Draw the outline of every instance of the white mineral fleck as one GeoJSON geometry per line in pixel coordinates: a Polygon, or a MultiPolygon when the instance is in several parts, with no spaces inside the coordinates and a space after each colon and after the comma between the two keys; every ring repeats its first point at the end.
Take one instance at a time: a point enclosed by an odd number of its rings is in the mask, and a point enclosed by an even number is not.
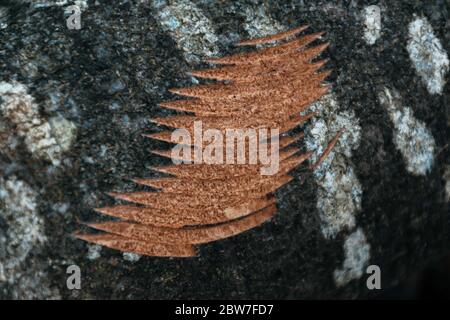
{"type": "Polygon", "coordinates": [[[381,11],[379,6],[372,5],[365,8],[363,12],[364,26],[364,34],[363,36],[367,44],[371,45],[375,44],[380,37],[381,33],[381,11]]]}
{"type": "Polygon", "coordinates": [[[88,250],[87,257],[89,260],[94,260],[98,259],[101,255],[101,253],[102,247],[99,245],[93,245],[89,244],[88,246],[88,250]]]}
{"type": "Polygon", "coordinates": [[[414,117],[413,112],[409,107],[403,105],[400,94],[395,90],[385,87],[379,94],[379,101],[387,110],[394,127],[394,131],[393,136],[396,147],[401,153],[404,159],[408,171],[415,175],[426,175],[431,169],[434,163],[435,141],[431,133],[423,122],[419,121],[414,117]]]}
{"type": "Polygon", "coordinates": [[[0,292],[4,289],[3,284],[11,286],[15,289],[11,293],[13,299],[34,299],[57,298],[60,296],[57,290],[51,290],[49,287],[47,274],[43,270],[45,267],[42,262],[37,260],[33,255],[47,240],[44,229],[44,222],[37,209],[37,200],[38,194],[29,185],[13,176],[8,179],[0,178],[0,217],[7,226],[4,233],[0,233],[0,274],[0,292]]]}
{"type": "Polygon", "coordinates": [[[324,162],[315,170],[314,177],[318,186],[317,197],[317,207],[322,224],[321,229],[324,236],[331,239],[344,229],[350,230],[355,227],[355,216],[361,209],[362,188],[350,161],[352,150],[356,149],[359,145],[361,130],[358,120],[352,111],[340,111],[333,93],[325,96],[313,105],[310,109],[319,113],[306,128],[305,142],[307,149],[313,152],[312,161],[316,162],[326,148],[328,144],[340,130],[345,129],[340,139],[324,162]]]}
{"type": "Polygon", "coordinates": [[[432,27],[426,18],[417,18],[409,24],[409,40],[407,46],[408,53],[411,60],[417,73],[422,79],[430,94],[442,94],[443,89],[446,81],[445,77],[449,69],[449,61],[447,53],[444,49],[440,41],[435,35],[432,27]]]}
{"type": "Polygon", "coordinates": [[[123,253],[123,258],[128,261],[131,262],[136,262],[140,260],[141,256],[141,255],[133,253],[123,253]]]}
{"type": "MultiPolygon", "coordinates": [[[[22,137],[27,148],[34,157],[51,161],[53,165],[58,166],[61,162],[63,153],[69,150],[76,136],[76,126],[70,121],[58,116],[47,119],[41,117],[38,106],[24,85],[16,82],[0,82],[0,116],[8,120],[15,125],[16,129],[14,133],[22,137]]],[[[11,132],[7,132],[8,135],[14,134],[11,132]]]]}
{"type": "Polygon", "coordinates": [[[351,280],[358,279],[364,274],[365,268],[368,264],[370,257],[370,244],[367,243],[367,239],[362,230],[359,228],[347,237],[344,244],[344,251],[345,257],[342,268],[335,270],[334,275],[335,282],[337,286],[343,286],[350,282],[351,280]]]}
{"type": "Polygon", "coordinates": [[[219,50],[217,45],[218,37],[216,36],[214,28],[211,22],[195,4],[188,0],[175,2],[169,5],[162,4],[158,5],[157,11],[157,19],[162,28],[168,32],[176,42],[179,48],[185,52],[185,56],[188,62],[199,62],[201,57],[210,57],[218,54],[219,50]]]}

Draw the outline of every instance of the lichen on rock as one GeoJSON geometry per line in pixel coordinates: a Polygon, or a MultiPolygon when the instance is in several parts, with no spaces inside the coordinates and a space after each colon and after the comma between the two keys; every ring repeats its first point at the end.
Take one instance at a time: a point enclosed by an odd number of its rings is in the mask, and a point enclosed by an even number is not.
{"type": "Polygon", "coordinates": [[[358,279],[362,276],[369,261],[370,257],[370,244],[367,243],[367,239],[362,230],[358,228],[358,229],[349,235],[346,239],[344,245],[344,254],[345,256],[342,268],[335,270],[334,274],[334,278],[337,286],[343,286],[350,282],[351,280],[358,279]]]}
{"type": "Polygon", "coordinates": [[[327,158],[314,172],[315,180],[318,186],[317,195],[317,207],[322,224],[321,228],[323,235],[327,238],[334,238],[340,231],[345,229],[350,230],[355,227],[355,215],[361,208],[361,202],[362,192],[361,185],[355,173],[350,161],[352,150],[358,148],[361,134],[361,128],[353,112],[344,110],[339,112],[339,108],[333,93],[322,98],[311,107],[311,111],[315,111],[319,113],[317,117],[312,119],[311,124],[306,126],[306,137],[305,141],[307,149],[313,152],[312,163],[316,162],[325,149],[328,143],[340,130],[344,130],[341,137],[327,158]]]}
{"type": "Polygon", "coordinates": [[[155,3],[158,21],[163,29],[170,33],[180,48],[184,51],[186,59],[190,62],[199,62],[201,56],[211,57],[218,54],[218,48],[216,44],[218,40],[213,26],[209,20],[197,6],[193,2],[186,0],[187,1],[175,2],[171,4],[166,4],[165,1],[155,3]]]}
{"type": "Polygon", "coordinates": [[[247,6],[244,7],[245,16],[245,20],[244,27],[248,34],[248,38],[253,38],[266,36],[280,32],[286,30],[283,26],[275,20],[271,18],[267,11],[266,7],[263,2],[256,10],[253,7],[247,6]]]}
{"type": "Polygon", "coordinates": [[[69,150],[76,136],[76,127],[71,121],[67,120],[60,116],[56,116],[47,120],[40,115],[39,108],[25,86],[16,82],[0,82],[0,116],[7,120],[15,126],[15,132],[4,132],[3,135],[8,135],[15,134],[23,139],[28,150],[34,157],[50,161],[55,166],[60,165],[63,153],[69,150]]]}
{"type": "Polygon", "coordinates": [[[434,163],[435,141],[431,133],[424,123],[415,118],[412,109],[403,105],[402,99],[398,91],[385,87],[378,95],[381,105],[385,107],[388,113],[394,128],[394,142],[397,148],[401,153],[406,163],[407,170],[413,174],[418,175],[426,175],[431,169],[434,163]]]}
{"type": "Polygon", "coordinates": [[[58,293],[49,289],[46,277],[41,261],[35,261],[34,257],[30,257],[34,251],[36,251],[46,243],[47,239],[44,230],[44,222],[37,209],[37,200],[38,194],[29,185],[13,176],[8,179],[0,178],[0,218],[7,227],[0,235],[0,292],[7,293],[8,291],[13,298],[29,299],[57,297],[58,293]],[[15,286],[11,291],[7,288],[11,285],[15,286]]]}
{"type": "Polygon", "coordinates": [[[420,18],[415,18],[409,25],[409,40],[407,46],[409,56],[418,74],[422,79],[430,94],[442,94],[443,89],[446,82],[445,77],[450,68],[448,56],[440,41],[435,35],[432,27],[426,18],[422,17],[420,18]]]}
{"type": "Polygon", "coordinates": [[[370,5],[372,6],[365,7],[363,11],[364,28],[364,32],[363,37],[367,44],[374,45],[381,35],[381,10],[379,6],[375,5],[370,5]]]}

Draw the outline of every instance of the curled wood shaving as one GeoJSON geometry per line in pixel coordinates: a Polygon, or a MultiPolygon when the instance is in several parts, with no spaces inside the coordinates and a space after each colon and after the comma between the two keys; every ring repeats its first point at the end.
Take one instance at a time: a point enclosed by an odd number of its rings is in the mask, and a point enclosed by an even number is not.
{"type": "MultiPolygon", "coordinates": [[[[171,175],[167,178],[133,179],[134,183],[155,188],[154,192],[109,193],[113,197],[133,204],[114,206],[94,209],[99,213],[121,219],[117,221],[86,224],[90,227],[105,232],[100,234],[75,234],[80,239],[122,251],[152,256],[192,257],[196,254],[194,245],[218,240],[233,236],[258,226],[271,218],[276,212],[275,192],[293,179],[288,173],[310,158],[311,152],[300,154],[300,149],[290,146],[304,135],[290,136],[286,133],[313,117],[315,113],[304,114],[308,107],[328,91],[330,86],[323,83],[331,71],[320,71],[328,60],[313,61],[328,47],[328,43],[311,46],[324,33],[315,33],[294,38],[308,27],[302,26],[288,31],[265,37],[239,42],[238,47],[278,42],[276,45],[207,61],[220,66],[214,68],[192,71],[192,76],[219,81],[212,84],[198,85],[186,88],[175,88],[170,91],[186,99],[162,102],[161,107],[194,114],[152,119],[156,124],[172,128],[183,128],[194,137],[194,124],[201,120],[203,130],[216,129],[225,136],[227,129],[279,129],[279,170],[275,175],[265,176],[260,174],[263,162],[239,164],[202,163],[161,166],[150,169],[171,175]]],[[[172,132],[168,130],[144,136],[172,143],[172,132]]],[[[340,136],[340,132],[331,142],[317,162],[309,167],[313,170],[326,158],[340,136]]],[[[186,144],[192,159],[196,152],[205,151],[205,146],[192,141],[186,144]]],[[[153,150],[153,154],[181,161],[181,156],[172,155],[171,150],[153,150]]],[[[275,145],[272,141],[273,133],[269,133],[269,138],[260,142],[270,153],[275,145]]],[[[238,156],[237,151],[224,147],[223,153],[231,152],[232,160],[238,156]]],[[[245,141],[245,150],[249,150],[250,141],[245,141]]]]}
{"type": "Polygon", "coordinates": [[[276,210],[276,206],[274,204],[268,207],[250,215],[240,219],[234,219],[230,221],[212,226],[208,226],[179,228],[167,228],[122,221],[116,222],[90,223],[89,226],[95,229],[133,239],[164,244],[182,245],[185,244],[197,244],[206,243],[226,238],[238,234],[255,227],[261,224],[273,216],[276,210]]]}

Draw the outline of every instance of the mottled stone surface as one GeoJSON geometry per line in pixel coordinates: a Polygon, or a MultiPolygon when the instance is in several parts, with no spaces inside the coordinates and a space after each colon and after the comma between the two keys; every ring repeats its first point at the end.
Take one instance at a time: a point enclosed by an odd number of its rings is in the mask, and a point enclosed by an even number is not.
{"type": "MultiPolygon", "coordinates": [[[[407,278],[428,263],[445,255],[450,249],[450,215],[448,205],[450,97],[448,79],[448,63],[430,60],[434,56],[413,59],[411,51],[434,52],[425,39],[439,39],[444,53],[450,52],[449,1],[284,1],[214,1],[202,0],[180,1],[35,1],[9,0],[0,2],[0,82],[3,88],[18,90],[32,103],[31,122],[11,121],[10,114],[0,113],[0,298],[360,298],[378,294],[367,289],[365,267],[370,264],[380,265],[382,275],[382,288],[388,288],[407,278]],[[171,98],[167,88],[191,85],[195,80],[186,72],[201,65],[198,59],[205,55],[226,54],[240,50],[231,46],[235,41],[309,23],[311,31],[327,31],[323,40],[332,43],[324,55],[334,71],[329,80],[334,83],[333,98],[338,109],[322,122],[333,131],[340,115],[351,115],[350,132],[354,129],[353,123],[360,127],[358,143],[340,146],[337,150],[352,150],[344,158],[335,156],[331,172],[352,172],[352,180],[330,179],[341,183],[332,187],[334,199],[323,198],[336,206],[335,214],[346,215],[344,198],[351,196],[351,183],[361,190],[351,216],[352,222],[333,232],[333,237],[325,237],[320,202],[324,192],[312,174],[302,185],[297,178],[278,192],[279,214],[263,226],[230,239],[202,246],[196,259],[173,259],[142,257],[91,246],[70,237],[71,233],[81,228],[79,221],[102,219],[91,208],[115,203],[105,193],[109,191],[128,191],[141,189],[128,180],[134,177],[149,177],[154,175],[146,166],[166,163],[164,159],[150,154],[148,149],[165,147],[162,143],[143,138],[141,134],[162,130],[148,121],[152,117],[169,114],[158,107],[158,102],[171,98]],[[412,174],[398,145],[400,130],[378,98],[387,87],[396,91],[413,119],[405,125],[419,123],[433,139],[432,165],[418,174],[412,174]],[[33,151],[22,129],[46,128],[53,154],[33,151]],[[409,53],[408,46],[412,38],[408,25],[418,19],[428,22],[434,35],[421,34],[425,48],[421,51],[417,42],[409,53]],[[381,8],[381,31],[376,27],[376,41],[367,41],[366,7],[376,4],[381,8]],[[66,288],[66,268],[73,263],[81,267],[83,289],[71,291],[66,288]],[[75,3],[82,9],[80,30],[68,30],[64,7],[75,3]],[[190,15],[199,21],[182,26],[190,15]],[[430,90],[428,83],[439,83],[439,90],[430,90]]],[[[9,103],[0,95],[0,106],[9,103]]]]}

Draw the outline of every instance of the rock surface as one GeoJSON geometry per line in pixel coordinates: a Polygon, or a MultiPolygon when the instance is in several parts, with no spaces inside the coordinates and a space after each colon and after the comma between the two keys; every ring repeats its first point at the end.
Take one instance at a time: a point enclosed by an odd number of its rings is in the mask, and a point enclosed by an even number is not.
{"type": "Polygon", "coordinates": [[[366,267],[373,264],[381,267],[383,288],[388,288],[409,277],[428,263],[445,255],[450,249],[450,213],[448,209],[450,96],[448,80],[450,41],[450,7],[447,0],[378,1],[375,11],[370,1],[210,1],[206,0],[152,1],[92,1],[8,0],[0,3],[0,298],[136,298],[141,299],[192,298],[363,298],[381,293],[367,290],[366,267]],[[201,58],[237,52],[233,44],[240,39],[261,36],[308,23],[311,31],[327,31],[323,40],[332,43],[324,55],[334,71],[329,81],[334,83],[333,92],[316,105],[324,110],[316,121],[304,128],[318,139],[307,138],[300,146],[321,148],[322,141],[344,126],[347,134],[321,169],[302,183],[297,179],[277,192],[279,211],[274,220],[236,237],[202,246],[196,259],[168,259],[136,256],[90,245],[72,238],[71,233],[81,228],[79,221],[102,219],[91,208],[115,203],[105,192],[139,190],[129,178],[153,176],[148,166],[167,162],[161,158],[150,154],[149,149],[165,147],[162,143],[143,138],[141,134],[161,130],[148,119],[169,114],[158,107],[158,102],[172,97],[166,89],[197,83],[187,72],[202,65],[201,58]],[[68,290],[66,268],[75,263],[81,270],[81,290],[68,290]],[[81,29],[68,30],[66,7],[76,4],[81,10],[81,29]],[[386,99],[386,92],[391,92],[395,100],[386,99]]]}

